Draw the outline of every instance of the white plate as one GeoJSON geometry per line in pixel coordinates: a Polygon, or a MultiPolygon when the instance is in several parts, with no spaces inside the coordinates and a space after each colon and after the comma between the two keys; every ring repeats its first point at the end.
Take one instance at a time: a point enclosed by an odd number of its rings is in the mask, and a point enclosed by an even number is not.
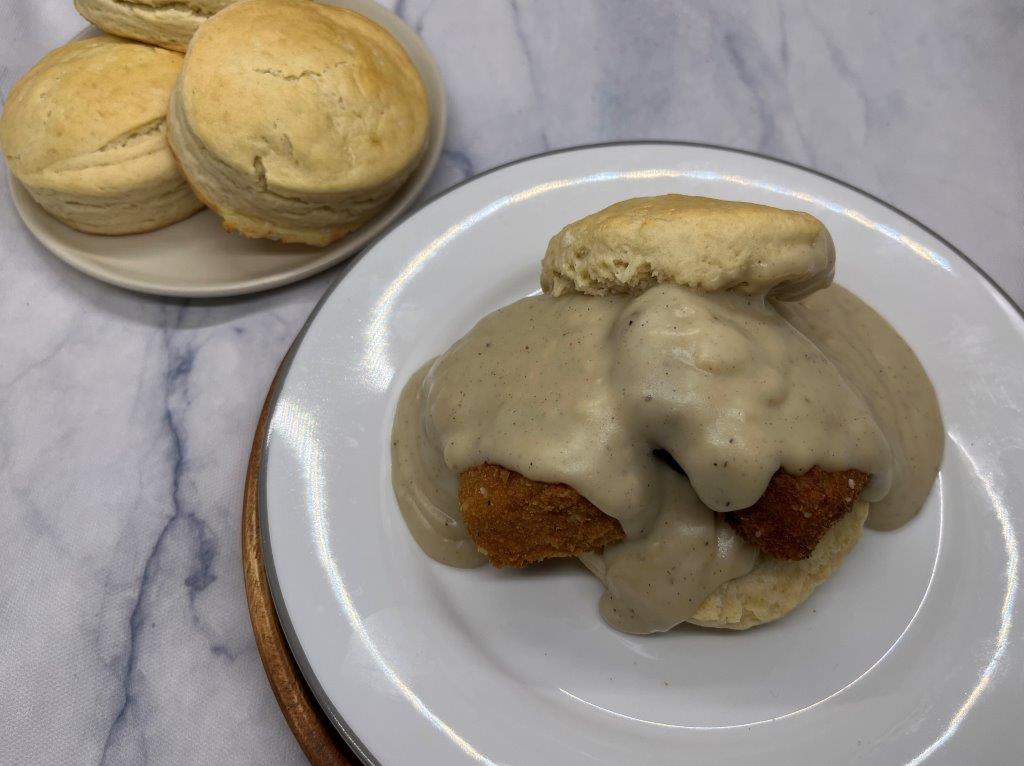
{"type": "MultiPolygon", "coordinates": [[[[13,201],[25,225],[48,250],[73,267],[93,277],[124,288],[152,294],[186,297],[213,297],[246,294],[292,283],[338,264],[360,250],[413,204],[435,169],[443,147],[447,118],[446,96],[439,68],[427,46],[403,20],[373,0],[320,0],[325,3],[357,11],[386,29],[400,42],[419,71],[426,89],[431,117],[426,154],[412,176],[378,216],[348,236],[323,248],[278,243],[270,240],[249,239],[224,232],[219,217],[206,208],[188,219],[151,233],[120,236],[100,236],[78,232],[49,215],[31,197],[23,185],[8,172],[13,201]]],[[[75,39],[101,33],[91,26],[75,39]]]]}
{"type": "Polygon", "coordinates": [[[295,346],[275,402],[266,445],[262,488],[264,543],[277,606],[293,649],[323,706],[367,758],[386,763],[448,764],[469,762],[763,764],[822,763],[1020,763],[1024,694],[1018,530],[1024,518],[1024,319],[998,289],[948,244],[889,206],[841,183],[781,162],[718,148],[667,144],[626,144],[585,148],[528,159],[480,176],[433,201],[388,232],[323,301],[295,346]],[[919,517],[892,534],[868,531],[844,567],[801,608],[780,622],[738,634],[686,628],[655,637],[626,636],[604,626],[596,611],[600,585],[572,561],[521,572],[452,569],[433,562],[418,550],[399,515],[390,487],[389,434],[398,393],[412,371],[460,337],[485,313],[536,290],[545,242],[565,223],[623,198],[669,192],[700,194],[811,211],[829,226],[839,253],[838,278],[885,315],[917,351],[937,387],[948,435],[940,480],[919,517]]]}

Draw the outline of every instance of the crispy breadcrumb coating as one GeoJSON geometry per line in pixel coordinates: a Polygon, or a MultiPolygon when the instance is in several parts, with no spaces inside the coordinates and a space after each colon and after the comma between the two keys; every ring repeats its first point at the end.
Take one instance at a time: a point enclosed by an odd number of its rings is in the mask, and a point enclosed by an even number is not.
{"type": "Polygon", "coordinates": [[[773,477],[761,498],[751,507],[726,514],[727,520],[742,538],[770,556],[790,560],[799,560],[809,557],[825,532],[851,509],[868,479],[867,474],[854,470],[827,472],[816,466],[801,476],[793,476],[780,470],[773,477]]]}
{"type": "Polygon", "coordinates": [[[619,522],[602,512],[569,486],[534,481],[501,466],[484,464],[461,473],[459,480],[459,502],[467,529],[474,542],[495,567],[521,567],[551,557],[575,556],[622,540],[625,536],[619,522]]]}
{"type": "MultiPolygon", "coordinates": [[[[608,516],[568,485],[537,482],[499,465],[485,464],[463,472],[459,478],[459,502],[466,527],[478,549],[485,553],[494,567],[522,567],[550,557],[576,556],[623,540],[625,535],[618,521],[608,516]]],[[[742,538],[769,556],[793,561],[808,558],[825,533],[851,509],[869,477],[856,470],[831,472],[815,467],[799,477],[780,471],[775,474],[761,498],[749,508],[725,514],[728,521],[742,538]]]]}

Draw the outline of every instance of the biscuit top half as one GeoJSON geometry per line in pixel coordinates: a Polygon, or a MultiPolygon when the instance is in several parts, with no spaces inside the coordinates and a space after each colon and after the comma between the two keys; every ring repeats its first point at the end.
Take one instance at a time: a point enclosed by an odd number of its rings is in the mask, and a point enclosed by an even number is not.
{"type": "Polygon", "coordinates": [[[595,295],[640,292],[656,284],[668,282],[708,292],[734,290],[749,294],[768,294],[777,299],[796,300],[830,284],[834,273],[835,249],[825,225],[809,214],[754,204],[675,194],[624,200],[570,224],[551,239],[543,259],[541,282],[544,292],[556,295],[573,292],[595,295]]]}
{"type": "Polygon", "coordinates": [[[13,174],[27,184],[58,189],[90,188],[101,192],[137,183],[140,177],[176,173],[172,155],[167,147],[164,129],[169,97],[183,60],[182,54],[106,35],[72,42],[47,54],[11,89],[0,123],[0,142],[13,174]]]}
{"type": "Polygon", "coordinates": [[[191,41],[177,93],[187,125],[214,159],[240,172],[256,173],[265,185],[316,194],[372,189],[405,172],[418,161],[426,142],[429,114],[425,90],[415,67],[400,44],[384,30],[358,13],[301,0],[245,0],[231,5],[202,25],[191,41]]]}

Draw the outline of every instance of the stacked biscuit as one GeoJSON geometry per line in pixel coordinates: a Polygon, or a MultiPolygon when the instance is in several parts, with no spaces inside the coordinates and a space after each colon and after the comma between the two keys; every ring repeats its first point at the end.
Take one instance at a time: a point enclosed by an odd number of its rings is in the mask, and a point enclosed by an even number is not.
{"type": "Polygon", "coordinates": [[[110,34],[73,42],[48,54],[12,88],[0,122],[0,141],[11,171],[41,206],[72,228],[101,235],[148,231],[180,220],[206,205],[220,215],[227,230],[251,236],[323,246],[354,230],[378,213],[417,167],[425,150],[429,117],[425,88],[405,51],[386,31],[354,12],[305,0],[195,0],[189,3],[167,0],[74,0],[81,14],[110,34]]]}
{"type": "Polygon", "coordinates": [[[125,234],[153,230],[183,219],[202,207],[181,175],[167,143],[165,121],[168,97],[181,67],[181,54],[105,35],[71,43],[48,54],[12,88],[0,122],[0,139],[10,170],[43,208],[74,229],[95,234],[125,234]]]}
{"type": "Polygon", "coordinates": [[[227,228],[251,236],[323,245],[351,231],[373,216],[406,180],[420,160],[425,147],[428,113],[424,89],[416,70],[399,44],[375,24],[353,12],[300,0],[247,0],[226,8],[200,27],[190,44],[183,69],[170,100],[169,139],[183,170],[199,197],[222,217],[227,228]]]}
{"type": "MultiPolygon", "coordinates": [[[[830,235],[821,222],[808,214],[746,203],[670,194],[625,200],[565,226],[550,242],[542,263],[541,286],[547,294],[581,293],[589,295],[634,294],[660,283],[673,283],[708,292],[731,290],[753,294],[768,292],[772,297],[793,300],[831,284],[836,254],[830,235]]],[[[868,514],[868,504],[860,500],[824,533],[808,557],[794,561],[763,555],[750,573],[726,582],[710,594],[688,621],[704,627],[744,629],[780,618],[807,599],[841,564],[859,540],[868,514]]]]}
{"type": "Polygon", "coordinates": [[[83,17],[108,33],[148,43],[172,50],[185,52],[191,38],[201,23],[234,1],[232,0],[192,0],[185,2],[178,0],[139,0],[135,2],[126,2],[122,0],[74,0],[75,7],[83,17]]]}

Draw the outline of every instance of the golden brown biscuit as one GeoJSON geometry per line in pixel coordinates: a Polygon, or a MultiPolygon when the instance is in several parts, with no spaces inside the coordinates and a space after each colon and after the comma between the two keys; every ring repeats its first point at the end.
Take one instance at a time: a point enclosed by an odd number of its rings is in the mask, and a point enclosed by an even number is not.
{"type": "Polygon", "coordinates": [[[188,49],[185,65],[171,99],[169,140],[185,174],[199,196],[223,218],[225,228],[251,236],[323,246],[348,233],[374,216],[413,172],[425,149],[429,116],[425,91],[417,70],[397,41],[376,24],[354,12],[301,0],[243,0],[226,8],[200,27],[188,49]]]}
{"type": "Polygon", "coordinates": [[[232,2],[233,0],[122,0],[74,0],[75,7],[83,17],[108,33],[149,43],[173,50],[184,52],[192,36],[201,23],[232,2]]]}
{"type": "Polygon", "coordinates": [[[44,209],[74,229],[95,234],[125,234],[152,230],[183,219],[202,207],[179,171],[166,141],[166,118],[169,96],[182,64],[182,54],[110,36],[101,36],[75,41],[50,52],[11,89],[0,122],[0,142],[12,173],[44,209]]]}

